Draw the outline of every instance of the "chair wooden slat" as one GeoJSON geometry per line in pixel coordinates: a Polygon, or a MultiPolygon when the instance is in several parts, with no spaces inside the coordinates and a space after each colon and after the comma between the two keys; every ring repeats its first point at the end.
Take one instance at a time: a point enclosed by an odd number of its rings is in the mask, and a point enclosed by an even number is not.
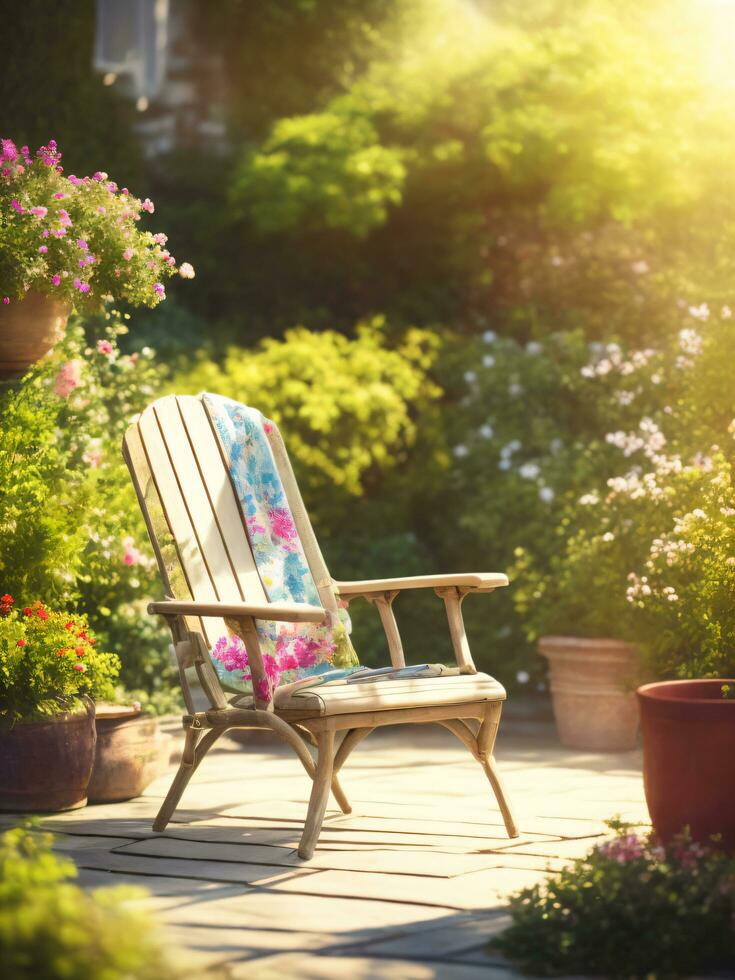
{"type": "MultiPolygon", "coordinates": [[[[167,594],[175,598],[186,599],[193,598],[173,534],[167,520],[150,468],[140,434],[138,425],[133,425],[127,430],[123,444],[123,449],[148,530],[149,536],[167,594]]],[[[200,617],[187,616],[183,617],[186,629],[197,632],[203,632],[200,617]]]]}
{"type": "MultiPolygon", "coordinates": [[[[186,502],[170,459],[155,410],[161,402],[145,410],[139,419],[138,427],[147,458],[168,523],[176,543],[192,596],[196,599],[215,600],[219,598],[208,564],[197,537],[186,502]]],[[[204,635],[211,646],[219,636],[228,635],[223,620],[203,618],[202,622],[204,635]]]]}
{"type": "Polygon", "coordinates": [[[235,574],[219,523],[219,516],[214,510],[205,485],[204,479],[182,418],[175,395],[158,400],[155,406],[155,412],[168,453],[200,550],[208,569],[217,597],[222,601],[241,602],[244,598],[235,574]]]}

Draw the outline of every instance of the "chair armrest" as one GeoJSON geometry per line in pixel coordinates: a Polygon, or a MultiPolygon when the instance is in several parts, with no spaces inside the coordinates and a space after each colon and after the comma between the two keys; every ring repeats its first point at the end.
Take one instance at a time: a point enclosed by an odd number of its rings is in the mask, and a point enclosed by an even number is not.
{"type": "Polygon", "coordinates": [[[425,588],[455,588],[471,591],[488,591],[509,585],[507,576],[501,573],[455,573],[457,574],[432,575],[344,582],[338,581],[333,583],[341,596],[368,595],[376,593],[425,588]]]}
{"type": "Polygon", "coordinates": [[[148,613],[166,616],[190,615],[195,616],[231,618],[246,617],[263,620],[295,622],[323,623],[327,615],[326,611],[320,607],[301,603],[271,603],[256,605],[245,603],[225,603],[217,601],[167,600],[148,604],[148,613]]]}

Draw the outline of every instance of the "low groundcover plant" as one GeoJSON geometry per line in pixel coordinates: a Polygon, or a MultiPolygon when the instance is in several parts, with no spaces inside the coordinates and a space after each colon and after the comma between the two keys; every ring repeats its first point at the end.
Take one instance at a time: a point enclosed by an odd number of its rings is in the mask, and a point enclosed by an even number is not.
{"type": "MultiPolygon", "coordinates": [[[[89,895],[72,881],[77,872],[72,862],[51,852],[52,837],[22,826],[5,831],[0,837],[0,975],[15,980],[150,980],[169,980],[184,975],[165,955],[144,911],[132,905],[147,896],[143,890],[123,886],[100,889],[89,895]]],[[[186,977],[200,976],[196,971],[186,970],[186,977]]]]}
{"type": "Polygon", "coordinates": [[[114,697],[114,682],[120,670],[120,661],[116,655],[96,650],[96,639],[90,634],[86,617],[47,610],[40,602],[18,609],[11,594],[0,596],[0,727],[10,726],[19,721],[41,718],[74,709],[82,695],[97,699],[114,697]]]}
{"type": "MultiPolygon", "coordinates": [[[[31,155],[27,146],[18,148],[11,139],[2,139],[0,146],[0,300],[5,305],[21,300],[31,290],[55,297],[81,309],[99,309],[105,299],[114,298],[152,307],[165,298],[164,279],[177,272],[175,259],[166,248],[166,234],[141,231],[137,226],[143,211],[154,213],[154,204],[147,198],[141,201],[100,171],[85,177],[65,176],[60,161],[62,156],[54,139],[31,155]]],[[[186,279],[195,274],[189,263],[183,263],[178,271],[186,279]]]]}
{"type": "Polygon", "coordinates": [[[519,963],[526,971],[544,976],[579,974],[615,977],[653,977],[686,976],[735,964],[735,859],[718,848],[715,839],[710,845],[693,841],[685,833],[663,846],[653,834],[638,835],[624,822],[609,821],[616,835],[541,884],[523,890],[511,899],[512,925],[491,944],[519,963]]]}

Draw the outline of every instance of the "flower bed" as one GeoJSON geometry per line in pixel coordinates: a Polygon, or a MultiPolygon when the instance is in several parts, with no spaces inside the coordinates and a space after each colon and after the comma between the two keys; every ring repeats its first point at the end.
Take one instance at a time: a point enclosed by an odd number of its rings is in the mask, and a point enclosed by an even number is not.
{"type": "Polygon", "coordinates": [[[617,836],[593,849],[567,869],[514,896],[511,903],[512,926],[492,943],[529,972],[547,976],[578,974],[618,977],[687,976],[735,963],[735,859],[712,846],[694,842],[683,834],[664,847],[651,835],[638,835],[626,824],[611,822],[617,836]]]}

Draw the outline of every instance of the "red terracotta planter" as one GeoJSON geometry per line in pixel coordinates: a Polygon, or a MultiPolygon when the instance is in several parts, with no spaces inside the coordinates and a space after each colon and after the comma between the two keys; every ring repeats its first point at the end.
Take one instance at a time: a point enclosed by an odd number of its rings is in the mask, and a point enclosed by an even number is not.
{"type": "Polygon", "coordinates": [[[735,680],[703,679],[697,680],[660,682],[644,685],[637,690],[641,713],[644,754],[644,781],[647,804],[655,830],[665,842],[688,825],[694,839],[707,840],[711,835],[721,834],[726,848],[735,850],[735,698],[723,699],[720,687],[726,683],[735,689],[735,680]]]}

